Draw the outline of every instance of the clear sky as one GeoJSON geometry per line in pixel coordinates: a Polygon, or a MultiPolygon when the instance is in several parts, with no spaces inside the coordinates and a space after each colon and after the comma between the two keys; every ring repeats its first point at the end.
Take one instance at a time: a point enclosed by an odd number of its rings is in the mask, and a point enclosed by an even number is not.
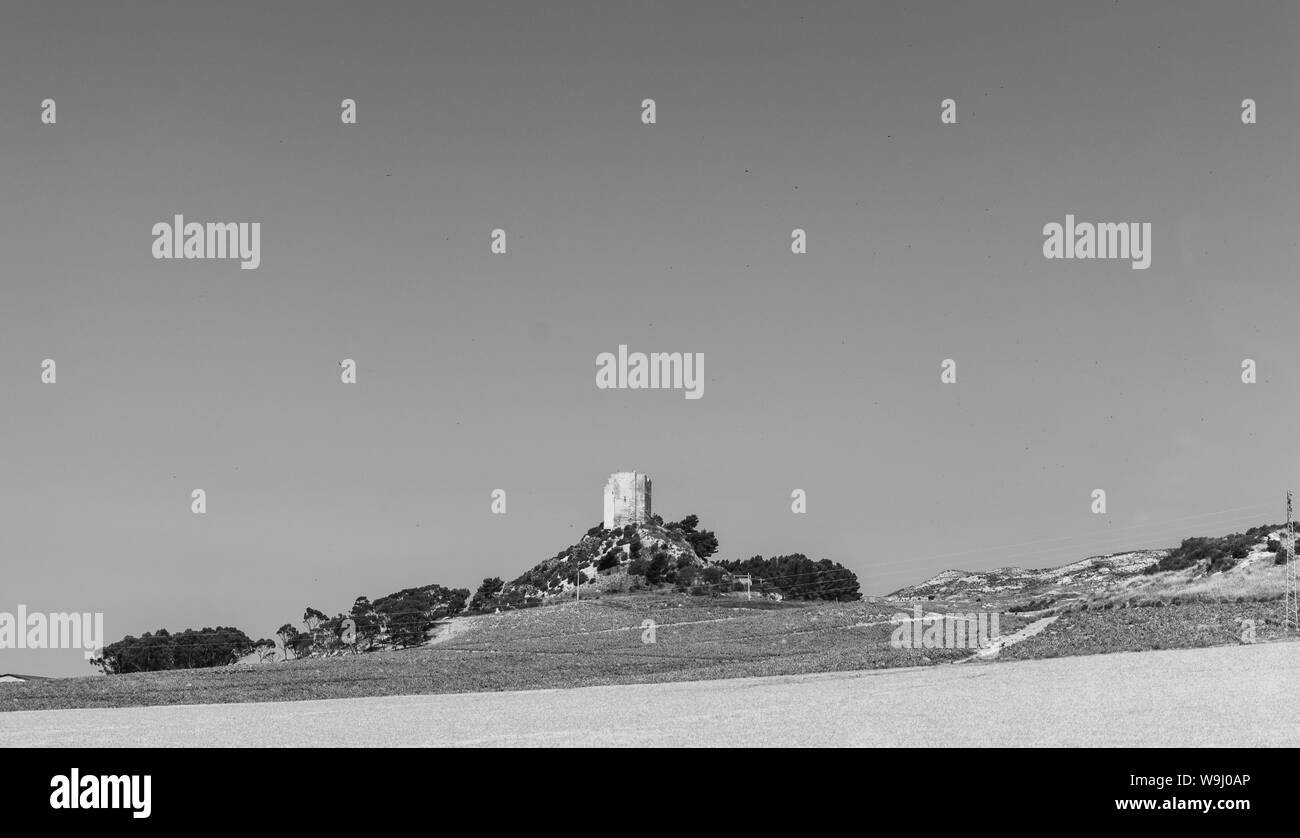
{"type": "MultiPolygon", "coordinates": [[[[108,641],[154,629],[233,625],[261,638],[312,606],[334,614],[356,598],[434,582],[473,589],[484,576],[514,577],[599,523],[607,474],[636,468],[653,476],[655,509],[670,519],[694,512],[719,535],[723,559],[797,552],[846,564],[871,594],[883,594],[949,567],[1044,566],[1282,519],[1283,491],[1300,483],[1296,453],[1300,139],[1300,7],[1293,2],[601,3],[20,3],[6,9],[0,35],[0,516],[0,611],[104,611],[108,641]],[[1046,261],[1042,228],[1070,212],[1081,220],[1152,223],[1152,266],[1136,272],[1124,261],[1046,261]],[[180,212],[189,220],[261,222],[261,263],[153,260],[151,226],[180,212]],[[706,392],[597,390],[594,358],[622,344],[636,351],[703,352],[706,392]],[[358,384],[339,383],[340,359],[357,360],[358,384]],[[341,99],[357,100],[358,125],[340,123],[341,99]],[[1241,100],[1258,100],[1258,125],[1242,125],[1241,100]],[[808,231],[808,254],[790,253],[793,227],[808,231]],[[1240,382],[1242,359],[1258,361],[1259,384],[1240,382]],[[506,229],[508,253],[491,255],[489,233],[506,229]],[[58,384],[40,383],[42,359],[57,360],[58,384]],[[958,124],[940,124],[942,99],[955,98],[958,124]],[[507,515],[490,514],[490,492],[507,491],[507,515]],[[957,361],[958,383],[940,384],[942,359],[957,361]],[[192,489],[207,491],[207,515],[190,513],[192,489]],[[42,99],[57,100],[57,124],[40,123],[42,99]],[[657,100],[657,124],[641,124],[642,99],[657,100]],[[793,489],[807,491],[807,515],[790,513],[793,489]],[[1096,488],[1108,492],[1108,514],[1089,511],[1096,488]]],[[[0,652],[0,671],[89,675],[79,652],[0,652]]]]}

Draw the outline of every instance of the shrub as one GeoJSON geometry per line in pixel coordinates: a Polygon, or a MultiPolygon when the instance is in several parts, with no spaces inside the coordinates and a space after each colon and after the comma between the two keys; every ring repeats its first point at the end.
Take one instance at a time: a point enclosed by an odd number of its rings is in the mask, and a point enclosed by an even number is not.
{"type": "Polygon", "coordinates": [[[253,652],[257,644],[239,629],[219,626],[215,629],[207,628],[197,631],[189,629],[174,635],[163,629],[153,634],[146,633],[140,638],[129,636],[105,647],[101,656],[91,660],[91,664],[100,668],[106,674],[158,671],[187,668],[205,668],[228,665],[253,652]]]}
{"type": "Polygon", "coordinates": [[[652,557],[648,565],[644,574],[647,582],[651,584],[657,584],[665,581],[669,581],[669,559],[667,554],[663,551],[658,551],[652,557]]]}
{"type": "Polygon", "coordinates": [[[860,600],[859,584],[855,574],[846,568],[827,559],[814,561],[801,554],[792,554],[768,559],[759,556],[743,561],[721,561],[714,564],[734,574],[748,574],[754,577],[756,590],[763,592],[772,589],[789,599],[849,601],[860,600]]]}
{"type": "Polygon", "coordinates": [[[1230,569],[1241,559],[1249,555],[1250,548],[1258,539],[1257,530],[1253,529],[1247,532],[1212,538],[1204,537],[1191,537],[1183,540],[1181,544],[1158,562],[1145,569],[1143,573],[1150,574],[1162,571],[1180,570],[1203,565],[1211,573],[1230,569]]]}
{"type": "Polygon", "coordinates": [[[473,611],[481,611],[493,607],[494,601],[504,586],[504,582],[498,577],[485,578],[471,599],[469,608],[473,611]]]}

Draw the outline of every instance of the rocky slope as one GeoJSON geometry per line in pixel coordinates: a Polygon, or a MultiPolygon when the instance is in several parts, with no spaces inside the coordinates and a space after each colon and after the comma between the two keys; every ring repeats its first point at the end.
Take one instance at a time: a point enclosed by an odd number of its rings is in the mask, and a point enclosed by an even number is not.
{"type": "Polygon", "coordinates": [[[890,598],[909,600],[996,603],[1018,611],[1127,598],[1141,590],[1143,597],[1177,601],[1181,594],[1191,593],[1197,598],[1246,596],[1253,599],[1264,596],[1272,574],[1265,572],[1278,562],[1280,544],[1287,535],[1281,525],[1266,525],[1226,536],[1188,538],[1177,548],[1138,550],[1088,558],[1059,567],[1042,569],[1007,567],[984,571],[946,570],[923,582],[895,591],[890,598]]]}

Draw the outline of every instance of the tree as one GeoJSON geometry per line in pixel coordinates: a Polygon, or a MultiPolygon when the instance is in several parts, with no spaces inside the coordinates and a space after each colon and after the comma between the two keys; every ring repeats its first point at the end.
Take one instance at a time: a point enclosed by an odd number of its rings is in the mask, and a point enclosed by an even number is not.
{"type": "Polygon", "coordinates": [[[215,629],[207,628],[197,631],[190,629],[171,636],[174,667],[179,669],[192,668],[204,668],[229,665],[254,652],[255,643],[245,633],[236,628],[219,626],[215,629]]]}
{"type": "Polygon", "coordinates": [[[706,530],[687,534],[686,539],[696,554],[702,559],[707,559],[716,553],[719,548],[719,542],[714,532],[706,530]]]}
{"type": "Polygon", "coordinates": [[[470,609],[476,611],[486,610],[491,606],[492,602],[500,593],[504,587],[504,581],[498,577],[485,578],[473,596],[470,602],[470,609]]]}
{"type": "Polygon", "coordinates": [[[665,552],[659,551],[652,556],[648,566],[644,575],[649,584],[658,584],[667,580],[670,565],[668,556],[665,552]]]}
{"type": "Polygon", "coordinates": [[[92,665],[100,667],[105,674],[115,674],[169,670],[175,668],[170,635],[164,629],[154,634],[146,633],[139,638],[128,636],[105,647],[100,657],[91,660],[92,665]]]}
{"type": "Polygon", "coordinates": [[[421,612],[400,612],[391,616],[388,623],[388,635],[391,642],[401,648],[408,648],[421,645],[427,641],[429,631],[435,623],[421,612]]]}
{"type": "Polygon", "coordinates": [[[305,610],[302,620],[309,633],[314,633],[321,623],[327,619],[326,615],[322,612],[309,606],[305,610]]]}
{"type": "Polygon", "coordinates": [[[107,674],[160,671],[185,668],[201,668],[228,665],[251,653],[257,645],[243,632],[230,626],[197,630],[189,629],[174,635],[162,629],[153,634],[146,633],[140,638],[129,636],[104,648],[100,657],[95,658],[90,662],[107,674]]]}
{"type": "Polygon", "coordinates": [[[273,661],[277,650],[277,645],[275,641],[270,639],[262,639],[256,642],[254,649],[258,656],[260,662],[264,663],[273,661]]]}
{"type": "Polygon", "coordinates": [[[673,522],[666,525],[666,529],[673,530],[678,530],[684,533],[694,532],[698,524],[699,520],[697,515],[691,514],[684,517],[680,522],[673,522]]]}
{"type": "Polygon", "coordinates": [[[463,610],[470,595],[469,589],[448,589],[436,584],[417,588],[405,589],[377,600],[373,605],[383,628],[391,642],[403,647],[421,645],[426,641],[428,631],[437,620],[458,613],[463,610]]]}
{"type": "Polygon", "coordinates": [[[694,552],[702,559],[706,559],[716,553],[719,547],[719,543],[715,533],[711,531],[697,529],[699,521],[698,515],[689,514],[680,521],[667,524],[666,529],[680,533],[685,540],[690,544],[694,552]]]}
{"type": "Polygon", "coordinates": [[[691,587],[697,583],[701,576],[700,570],[694,566],[689,564],[684,566],[679,566],[676,574],[675,583],[678,590],[685,590],[691,587]]]}
{"type": "Polygon", "coordinates": [[[344,645],[345,621],[349,619],[348,615],[340,613],[320,623],[316,631],[313,635],[313,646],[322,651],[339,652],[344,645]]]}
{"type": "Polygon", "coordinates": [[[284,659],[288,661],[290,651],[296,648],[299,644],[301,634],[296,627],[291,624],[286,623],[277,630],[276,634],[281,640],[284,651],[284,659]]]}
{"type": "Polygon", "coordinates": [[[851,601],[861,600],[858,580],[852,572],[842,566],[827,559],[814,562],[801,553],[765,559],[758,555],[746,561],[725,561],[714,563],[735,574],[751,574],[760,585],[760,590],[775,589],[788,599],[851,601]]]}
{"type": "Polygon", "coordinates": [[[349,615],[354,624],[355,634],[355,640],[354,651],[361,652],[370,651],[376,642],[381,629],[379,616],[366,596],[360,596],[355,600],[349,615]]]}

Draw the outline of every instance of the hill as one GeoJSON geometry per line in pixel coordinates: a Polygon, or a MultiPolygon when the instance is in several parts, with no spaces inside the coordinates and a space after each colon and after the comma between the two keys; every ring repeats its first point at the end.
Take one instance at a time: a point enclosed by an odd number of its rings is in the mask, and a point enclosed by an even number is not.
{"type": "Polygon", "coordinates": [[[1060,567],[1041,569],[1007,567],[984,571],[946,570],[923,582],[895,591],[890,598],[956,602],[968,601],[1013,604],[1048,599],[1055,602],[1085,599],[1100,587],[1116,580],[1135,577],[1168,554],[1169,550],[1141,550],[1083,559],[1060,567]]]}
{"type": "Polygon", "coordinates": [[[919,584],[895,591],[890,598],[958,603],[969,602],[999,605],[1011,611],[1049,610],[1059,613],[1070,610],[1188,602],[1259,602],[1280,598],[1284,581],[1278,565],[1284,560],[1282,546],[1288,535],[1284,525],[1264,525],[1230,535],[1186,538],[1177,548],[1139,550],[1091,557],[1059,567],[1042,569],[1008,567],[985,571],[946,570],[919,584]]]}
{"type": "Polygon", "coordinates": [[[689,537],[695,532],[693,521],[689,530],[679,526],[650,522],[638,525],[630,524],[616,530],[594,527],[578,542],[537,565],[505,586],[505,592],[522,591],[525,598],[547,597],[567,593],[571,596],[576,585],[592,582],[602,575],[611,576],[626,573],[635,562],[657,563],[657,577],[671,582],[677,570],[692,567],[703,570],[709,563],[698,555],[689,537]]]}

